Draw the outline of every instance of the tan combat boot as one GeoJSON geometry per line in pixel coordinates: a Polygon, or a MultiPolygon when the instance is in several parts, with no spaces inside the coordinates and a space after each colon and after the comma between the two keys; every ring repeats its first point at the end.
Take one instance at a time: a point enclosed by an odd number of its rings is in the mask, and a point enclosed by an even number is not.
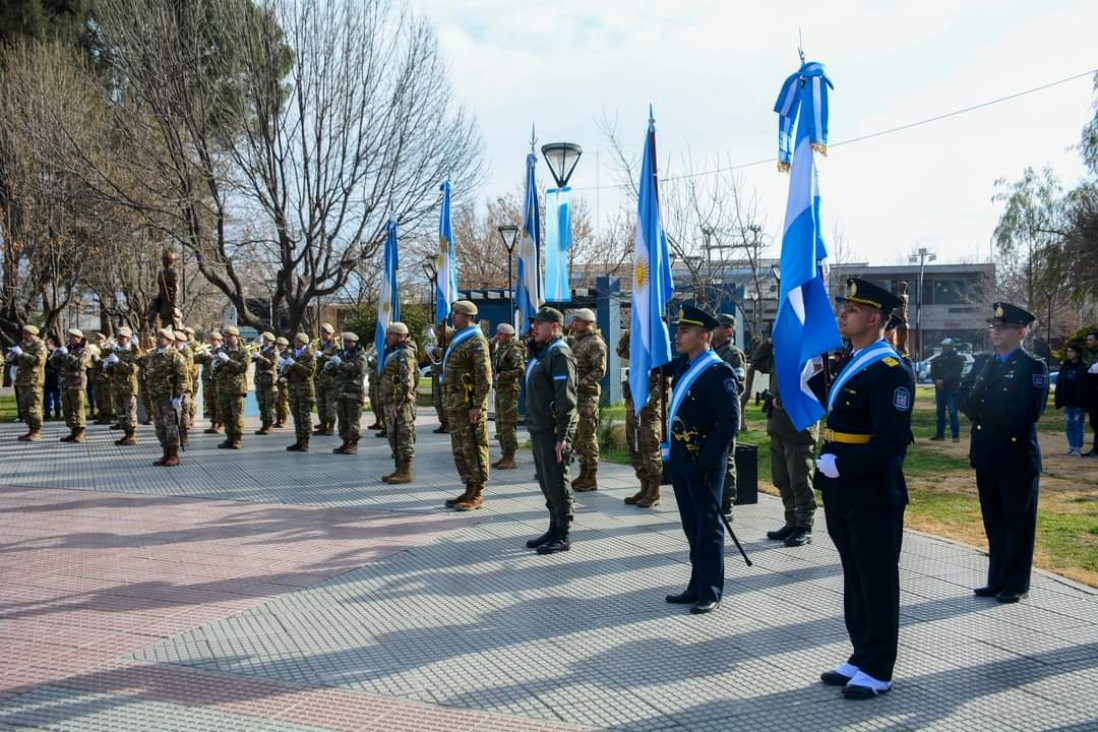
{"type": "Polygon", "coordinates": [[[394,485],[411,483],[413,479],[410,462],[404,462],[398,465],[397,471],[388,478],[387,482],[394,485]]]}
{"type": "Polygon", "coordinates": [[[593,465],[588,467],[581,467],[581,473],[580,480],[573,483],[573,489],[578,492],[587,492],[599,490],[596,479],[597,466],[593,465]]]}
{"type": "Polygon", "coordinates": [[[637,501],[636,505],[641,508],[648,508],[659,505],[661,501],[660,487],[660,478],[648,479],[644,482],[644,495],[637,501]]]}
{"type": "Polygon", "coordinates": [[[346,454],[349,446],[349,441],[344,440],[339,447],[334,448],[332,451],[333,454],[346,454]]]}
{"type": "Polygon", "coordinates": [[[587,470],[586,466],[582,465],[580,467],[580,473],[571,483],[573,490],[578,491],[583,491],[587,480],[587,470]]]}
{"type": "Polygon", "coordinates": [[[313,431],[313,435],[320,436],[328,434],[328,424],[326,420],[321,420],[319,424],[315,427],[313,431]]]}
{"type": "Polygon", "coordinates": [[[513,469],[517,468],[513,455],[505,456],[495,463],[494,468],[505,470],[513,469]]]}
{"type": "Polygon", "coordinates": [[[310,439],[308,437],[300,441],[298,451],[303,452],[309,452],[310,439]]]}
{"type": "Polygon", "coordinates": [[[470,485],[466,485],[464,492],[457,496],[445,500],[445,506],[449,508],[454,508],[459,503],[471,499],[475,489],[470,485]]]}
{"type": "Polygon", "coordinates": [[[258,436],[263,436],[272,434],[273,430],[270,424],[263,424],[260,429],[255,431],[254,434],[258,436]]]}
{"type": "Polygon", "coordinates": [[[221,430],[221,427],[219,423],[212,423],[210,427],[204,430],[204,434],[220,434],[221,430]]]}
{"type": "Polygon", "coordinates": [[[41,439],[41,434],[39,429],[30,429],[27,434],[22,435],[17,438],[18,441],[37,441],[41,439]]]}
{"type": "Polygon", "coordinates": [[[73,437],[72,441],[76,443],[81,443],[85,442],[86,436],[86,428],[82,427],[76,428],[73,432],[73,437]]]}
{"type": "Polygon", "coordinates": [[[630,505],[634,505],[636,504],[647,495],[648,490],[647,481],[642,479],[640,482],[640,490],[636,493],[623,499],[625,504],[630,505]]]}
{"type": "Polygon", "coordinates": [[[286,451],[292,452],[296,452],[301,450],[301,446],[302,442],[301,440],[297,440],[291,445],[286,447],[286,451]]]}
{"type": "Polygon", "coordinates": [[[457,502],[454,507],[459,511],[469,511],[479,509],[484,503],[483,493],[484,486],[471,486],[471,495],[463,500],[457,502]]]}
{"type": "Polygon", "coordinates": [[[153,465],[159,467],[165,465],[168,459],[168,448],[163,446],[162,447],[162,454],[160,458],[153,462],[153,465]]]}
{"type": "Polygon", "coordinates": [[[127,431],[122,438],[116,440],[114,444],[120,446],[131,446],[137,444],[136,435],[136,431],[127,431]]]}
{"type": "Polygon", "coordinates": [[[347,442],[343,454],[350,455],[358,455],[357,439],[347,442]]]}
{"type": "MultiPolygon", "coordinates": [[[[396,476],[400,471],[399,465],[397,466],[392,473],[386,474],[380,477],[381,481],[388,483],[392,477],[396,476]]],[[[447,504],[450,505],[452,508],[452,504],[447,504]]]]}
{"type": "Polygon", "coordinates": [[[165,461],[163,464],[164,467],[171,467],[178,466],[180,463],[178,455],[180,449],[176,446],[167,447],[167,456],[165,461]]]}
{"type": "Polygon", "coordinates": [[[238,436],[232,440],[228,446],[228,449],[237,450],[242,450],[243,448],[241,440],[238,436]]]}

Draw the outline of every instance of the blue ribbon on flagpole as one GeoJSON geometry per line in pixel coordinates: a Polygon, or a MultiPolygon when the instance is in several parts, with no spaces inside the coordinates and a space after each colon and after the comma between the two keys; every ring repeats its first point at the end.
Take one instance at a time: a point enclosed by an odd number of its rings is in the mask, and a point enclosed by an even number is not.
{"type": "Polygon", "coordinates": [[[778,162],[779,169],[786,171],[790,169],[793,151],[793,130],[801,105],[805,106],[803,118],[807,124],[807,132],[813,149],[825,155],[828,136],[828,92],[834,87],[821,62],[808,62],[802,64],[799,70],[785,79],[773,110],[779,115],[778,162]],[[807,93],[801,94],[802,86],[810,86],[807,93]]]}

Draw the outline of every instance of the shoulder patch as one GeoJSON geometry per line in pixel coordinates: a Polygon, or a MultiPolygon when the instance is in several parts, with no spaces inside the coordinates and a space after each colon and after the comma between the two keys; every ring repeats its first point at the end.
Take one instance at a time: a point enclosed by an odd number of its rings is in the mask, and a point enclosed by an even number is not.
{"type": "Polygon", "coordinates": [[[890,357],[884,357],[881,361],[890,367],[895,367],[901,364],[897,359],[890,357]]]}
{"type": "Polygon", "coordinates": [[[1047,375],[1044,373],[1036,373],[1032,375],[1032,382],[1034,387],[1040,389],[1045,388],[1047,381],[1047,375]]]}
{"type": "Polygon", "coordinates": [[[737,392],[738,392],[736,380],[731,378],[723,380],[725,391],[733,396],[737,396],[737,392]]]}
{"type": "Polygon", "coordinates": [[[908,411],[911,407],[911,391],[906,387],[899,387],[895,389],[893,396],[893,405],[896,410],[903,412],[908,411]]]}

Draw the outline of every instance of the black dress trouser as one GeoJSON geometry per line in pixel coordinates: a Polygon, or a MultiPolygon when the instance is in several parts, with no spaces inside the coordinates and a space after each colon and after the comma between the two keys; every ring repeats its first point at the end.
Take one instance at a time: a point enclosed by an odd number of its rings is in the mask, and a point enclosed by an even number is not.
{"type": "Polygon", "coordinates": [[[719,602],[723,596],[724,578],[724,528],[719,511],[719,505],[726,468],[726,460],[722,459],[718,468],[706,471],[696,470],[670,470],[672,483],[682,523],[682,527],[688,543],[691,568],[691,577],[686,592],[696,594],[700,602],[719,602]]]}
{"type": "Polygon", "coordinates": [[[1029,589],[1034,547],[1038,497],[1039,476],[1025,471],[1011,472],[1001,471],[976,471],[976,479],[984,526],[989,545],[988,586],[1003,592],[1024,593],[1029,589]]]}

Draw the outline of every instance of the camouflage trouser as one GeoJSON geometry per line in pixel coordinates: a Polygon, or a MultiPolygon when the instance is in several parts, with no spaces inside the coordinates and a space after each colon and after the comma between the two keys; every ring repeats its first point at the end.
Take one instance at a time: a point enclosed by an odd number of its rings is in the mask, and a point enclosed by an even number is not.
{"type": "Polygon", "coordinates": [[[110,383],[104,380],[98,380],[94,382],[94,389],[95,401],[97,412],[97,420],[107,422],[113,420],[113,397],[111,392],[110,383]]]}
{"type": "Polygon", "coordinates": [[[290,392],[288,397],[289,403],[289,409],[293,419],[296,439],[300,442],[309,440],[312,433],[312,416],[314,405],[314,397],[305,390],[299,393],[290,392]]]}
{"type": "Polygon", "coordinates": [[[737,496],[737,474],[735,462],[736,439],[733,439],[729,447],[725,477],[722,492],[722,510],[727,512],[734,503],[737,496]]]}
{"type": "Polygon", "coordinates": [[[399,410],[389,406],[386,410],[387,437],[397,465],[410,464],[414,458],[416,435],[415,429],[416,405],[412,403],[403,405],[399,410]]]}
{"type": "Polygon", "coordinates": [[[179,433],[181,443],[188,439],[189,430],[194,426],[191,422],[195,408],[195,401],[193,395],[185,392],[181,398],[179,433]]]}
{"type": "Polygon", "coordinates": [[[361,397],[341,397],[337,401],[338,432],[341,439],[350,443],[357,443],[360,439],[360,424],[362,408],[361,397]]]}
{"type": "Polygon", "coordinates": [[[148,421],[152,419],[152,406],[150,402],[150,396],[143,381],[139,383],[139,393],[142,405],[145,415],[145,421],[148,421]]]}
{"type": "Polygon", "coordinates": [[[120,426],[127,433],[136,431],[137,421],[137,407],[135,395],[127,389],[112,388],[113,410],[120,426]]]}
{"type": "Polygon", "coordinates": [[[276,408],[276,422],[284,425],[289,417],[290,408],[289,391],[287,382],[281,380],[277,386],[278,394],[276,408]]]}
{"type": "Polygon", "coordinates": [[[772,480],[779,490],[785,510],[785,521],[787,525],[812,529],[816,507],[815,495],[812,484],[812,472],[814,461],[814,443],[805,444],[787,440],[771,435],[770,440],[770,453],[772,480]]]}
{"type": "Polygon", "coordinates": [[[380,375],[372,372],[370,375],[368,397],[370,409],[375,423],[383,424],[386,416],[384,407],[381,403],[380,396],[378,391],[380,382],[380,375]]]}
{"type": "Polygon", "coordinates": [[[155,434],[161,446],[165,448],[176,448],[180,445],[179,415],[172,405],[170,399],[159,399],[152,404],[152,418],[154,422],[155,434]]]}
{"type": "Polygon", "coordinates": [[[487,433],[487,409],[481,409],[480,418],[476,424],[470,424],[467,409],[462,408],[449,410],[447,415],[452,448],[454,455],[456,468],[463,483],[476,486],[482,486],[489,480],[489,449],[487,433]]]}
{"type": "Polygon", "coordinates": [[[202,378],[203,404],[205,416],[210,420],[211,424],[221,424],[218,414],[218,409],[219,405],[216,387],[212,382],[212,378],[202,378]]]}
{"type": "Polygon", "coordinates": [[[520,386],[517,382],[513,384],[497,385],[495,395],[495,413],[496,433],[503,457],[513,457],[518,447],[517,436],[518,405],[520,394],[520,386]]]}
{"type": "Polygon", "coordinates": [[[42,424],[43,397],[44,393],[42,386],[17,386],[18,401],[24,421],[31,432],[40,431],[42,424]]]}
{"type": "Polygon", "coordinates": [[[599,412],[599,393],[585,393],[578,395],[577,404],[578,422],[574,442],[574,450],[581,467],[595,467],[599,457],[598,434],[599,412]]]}
{"type": "Polygon", "coordinates": [[[197,409],[197,401],[194,394],[187,394],[186,405],[187,405],[186,414],[186,424],[188,429],[193,428],[195,421],[197,409]]]}
{"type": "Polygon", "coordinates": [[[443,401],[441,385],[439,382],[440,377],[436,374],[432,374],[432,402],[441,427],[444,429],[448,429],[449,416],[443,401]]]}
{"type": "Polygon", "coordinates": [[[277,388],[274,384],[265,384],[255,383],[255,390],[256,399],[259,407],[262,426],[268,426],[274,424],[275,420],[278,395],[277,388]]]}
{"type": "Polygon", "coordinates": [[[76,386],[74,387],[63,387],[61,391],[63,413],[66,425],[71,429],[78,429],[86,427],[85,399],[86,393],[84,387],[76,386]]]}
{"type": "Polygon", "coordinates": [[[337,386],[333,386],[326,381],[321,381],[316,383],[315,391],[316,393],[316,406],[319,418],[322,422],[332,425],[336,424],[338,414],[339,390],[337,386]]]}
{"type": "Polygon", "coordinates": [[[663,467],[660,446],[661,427],[657,409],[646,406],[636,420],[633,416],[633,405],[631,400],[626,400],[626,436],[630,451],[630,462],[639,481],[661,480],[663,467]]]}
{"type": "Polygon", "coordinates": [[[245,395],[241,394],[224,392],[219,394],[218,412],[225,429],[227,438],[232,441],[238,441],[242,438],[244,427],[244,411],[245,395]]]}

